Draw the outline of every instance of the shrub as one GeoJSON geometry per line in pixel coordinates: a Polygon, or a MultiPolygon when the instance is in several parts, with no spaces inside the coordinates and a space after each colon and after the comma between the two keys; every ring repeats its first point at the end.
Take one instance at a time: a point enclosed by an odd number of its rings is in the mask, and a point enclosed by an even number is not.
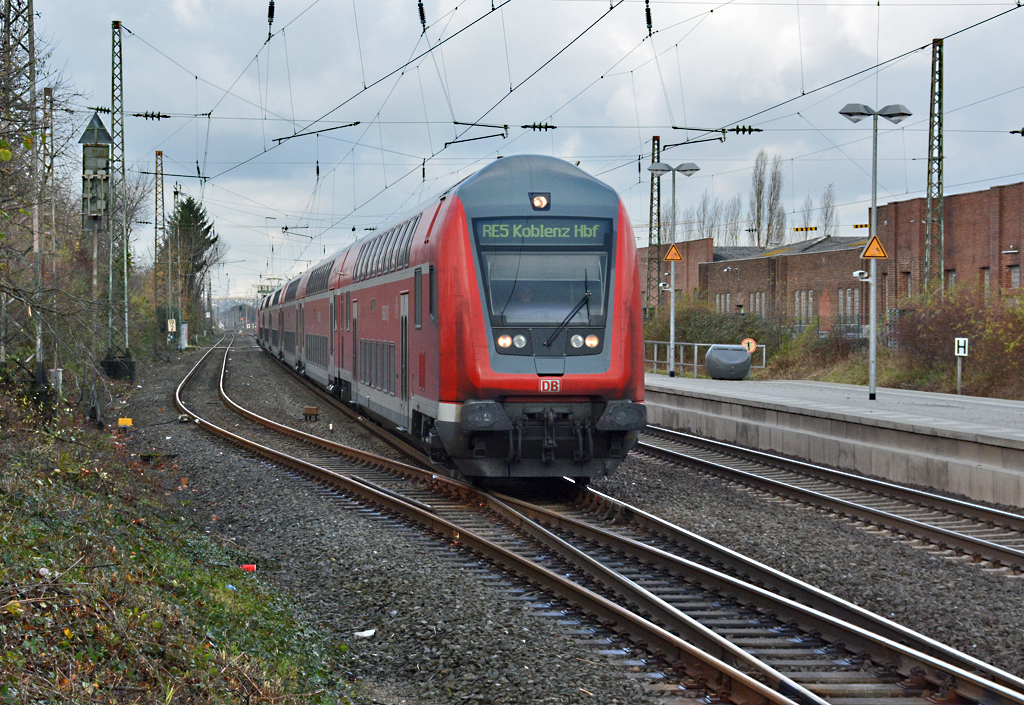
{"type": "Polygon", "coordinates": [[[954,337],[967,337],[970,341],[970,356],[964,361],[963,390],[965,394],[1011,398],[1024,398],[1024,378],[1017,358],[1024,350],[1024,309],[1019,304],[1019,298],[987,294],[981,286],[960,285],[941,297],[933,296],[932,301],[922,301],[899,317],[893,326],[893,340],[900,356],[917,368],[943,380],[944,391],[954,391],[956,363],[953,352],[954,337]]]}

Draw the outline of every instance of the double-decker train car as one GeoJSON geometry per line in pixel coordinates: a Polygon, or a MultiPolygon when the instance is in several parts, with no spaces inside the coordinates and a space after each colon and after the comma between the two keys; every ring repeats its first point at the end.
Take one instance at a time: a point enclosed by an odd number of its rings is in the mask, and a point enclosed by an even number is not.
{"type": "Polygon", "coordinates": [[[462,477],[473,478],[571,477],[583,481],[611,473],[631,449],[645,423],[641,305],[635,239],[626,211],[614,190],[571,164],[545,156],[513,156],[495,161],[428,204],[334,254],[265,298],[260,305],[258,339],[266,350],[375,420],[420,440],[433,457],[449,462],[462,477]]]}

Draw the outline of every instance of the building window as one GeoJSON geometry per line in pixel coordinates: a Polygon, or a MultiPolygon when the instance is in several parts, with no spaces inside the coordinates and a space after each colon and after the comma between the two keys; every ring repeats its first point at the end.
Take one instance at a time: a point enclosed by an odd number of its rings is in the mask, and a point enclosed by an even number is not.
{"type": "Polygon", "coordinates": [[[903,280],[903,284],[902,291],[908,298],[912,297],[912,281],[911,272],[902,272],[903,280]]]}
{"type": "Polygon", "coordinates": [[[1015,289],[1020,287],[1020,270],[1019,265],[1013,265],[1009,267],[1010,277],[1010,287],[1015,289]]]}
{"type": "Polygon", "coordinates": [[[945,270],[946,289],[951,289],[955,287],[956,283],[956,269],[945,270]]]}

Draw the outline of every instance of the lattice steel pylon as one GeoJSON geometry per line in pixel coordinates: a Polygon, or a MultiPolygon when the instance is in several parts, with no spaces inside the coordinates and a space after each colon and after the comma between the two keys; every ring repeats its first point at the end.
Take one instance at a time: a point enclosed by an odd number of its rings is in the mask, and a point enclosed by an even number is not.
{"type": "Polygon", "coordinates": [[[936,285],[942,294],[944,291],[944,220],[943,197],[943,67],[942,63],[943,39],[934,39],[932,46],[930,113],[929,126],[929,144],[927,174],[925,227],[925,251],[924,292],[929,296],[936,285]]]}
{"type": "Polygon", "coordinates": [[[0,99],[2,106],[3,133],[7,133],[11,128],[28,130],[35,124],[32,118],[34,107],[31,96],[32,88],[30,73],[34,64],[34,17],[32,0],[3,0],[2,32],[0,36],[0,60],[2,67],[0,74],[0,99]]]}
{"type": "MultiPolygon", "coordinates": [[[[649,235],[647,253],[647,284],[644,304],[646,317],[653,317],[659,307],[661,295],[659,284],[661,279],[661,240],[660,177],[651,171],[651,189],[650,202],[649,235]]],[[[660,137],[655,135],[652,139],[652,164],[660,162],[660,137]]]]}
{"type": "Polygon", "coordinates": [[[111,153],[111,190],[118,226],[114,225],[115,218],[110,218],[109,277],[109,303],[110,347],[120,343],[123,334],[124,353],[129,356],[128,261],[128,235],[125,168],[122,51],[121,23],[115,20],[112,24],[112,75],[111,112],[111,135],[113,142],[111,153]],[[120,236],[121,274],[121,292],[124,300],[115,303],[114,273],[115,269],[115,240],[120,236]],[[114,315],[117,304],[123,307],[123,317],[114,315]]]}
{"type": "MultiPolygon", "coordinates": [[[[3,0],[0,33],[0,136],[13,145],[20,143],[23,136],[32,132],[36,125],[34,91],[34,17],[32,0],[3,0]]],[[[12,329],[8,326],[8,305],[12,300],[5,291],[0,298],[0,370],[5,368],[8,339],[12,329]]],[[[0,172],[0,190],[5,192],[18,190],[13,181],[19,177],[21,172],[0,172]]],[[[10,336],[28,335],[22,331],[10,336]]]]}
{"type": "Polygon", "coordinates": [[[164,273],[169,293],[170,271],[170,252],[166,236],[165,219],[164,184],[163,155],[161,150],[156,150],[155,155],[155,199],[153,283],[154,319],[154,351],[158,352],[162,346],[165,334],[165,320],[170,317],[169,294],[164,300],[164,316],[160,315],[159,301],[162,289],[158,277],[159,267],[160,244],[163,244],[166,263],[164,273]]]}

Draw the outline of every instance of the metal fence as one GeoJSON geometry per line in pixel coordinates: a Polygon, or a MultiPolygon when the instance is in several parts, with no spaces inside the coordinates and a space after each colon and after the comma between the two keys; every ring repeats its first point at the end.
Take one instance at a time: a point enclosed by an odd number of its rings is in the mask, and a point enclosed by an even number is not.
{"type": "MultiPolygon", "coordinates": [[[[676,342],[675,347],[675,371],[677,376],[691,373],[695,379],[698,375],[698,368],[704,367],[704,359],[709,348],[716,344],[681,342],[676,342]]],[[[668,354],[669,341],[653,341],[645,340],[645,368],[647,372],[661,373],[663,370],[666,375],[669,371],[668,354]]],[[[752,356],[751,364],[752,368],[764,369],[766,365],[766,346],[759,345],[752,356]]]]}

